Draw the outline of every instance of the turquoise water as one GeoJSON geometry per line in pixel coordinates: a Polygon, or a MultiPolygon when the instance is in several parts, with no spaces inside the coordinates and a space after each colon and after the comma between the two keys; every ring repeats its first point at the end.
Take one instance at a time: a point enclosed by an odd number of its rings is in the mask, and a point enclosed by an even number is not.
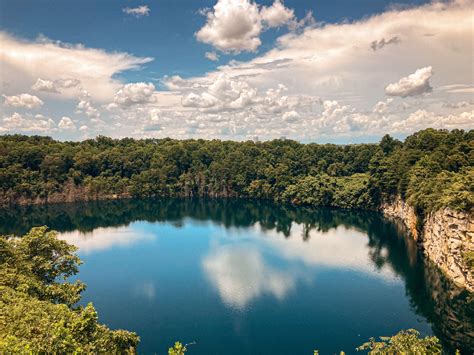
{"type": "Polygon", "coordinates": [[[324,209],[299,209],[249,201],[160,200],[156,201],[127,201],[32,207],[0,212],[1,233],[21,234],[34,225],[46,225],[61,232],[59,237],[78,246],[80,256],[84,262],[77,277],[88,285],[82,303],[93,302],[99,313],[100,321],[113,328],[122,328],[136,331],[142,339],[138,352],[164,354],[176,340],[195,344],[189,346],[189,354],[310,354],[317,348],[324,354],[343,350],[350,354],[371,336],[390,335],[401,329],[416,328],[424,335],[435,334],[448,346],[468,349],[472,347],[472,307],[466,302],[466,293],[456,289],[435,270],[424,264],[415,247],[396,225],[375,213],[324,209]],[[457,323],[452,323],[453,313],[457,323]]]}

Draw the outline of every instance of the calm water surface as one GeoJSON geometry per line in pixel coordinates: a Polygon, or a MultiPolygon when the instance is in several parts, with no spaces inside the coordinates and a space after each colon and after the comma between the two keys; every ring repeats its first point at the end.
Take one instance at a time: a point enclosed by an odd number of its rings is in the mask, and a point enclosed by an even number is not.
{"type": "Polygon", "coordinates": [[[353,354],[356,347],[372,336],[395,334],[399,329],[416,328],[424,335],[436,334],[449,347],[462,348],[467,352],[473,349],[473,306],[467,300],[467,294],[452,285],[436,270],[423,262],[414,245],[407,240],[399,227],[375,213],[284,207],[248,201],[160,200],[156,201],[127,201],[75,204],[21,208],[0,212],[1,233],[23,234],[32,226],[46,225],[61,232],[59,237],[78,246],[80,256],[84,261],[78,277],[88,285],[82,303],[93,302],[99,313],[100,321],[113,328],[122,328],[136,331],[142,339],[138,352],[165,354],[169,346],[177,340],[197,343],[189,347],[189,354],[312,354],[313,349],[318,349],[324,354],[342,350],[353,354]]]}

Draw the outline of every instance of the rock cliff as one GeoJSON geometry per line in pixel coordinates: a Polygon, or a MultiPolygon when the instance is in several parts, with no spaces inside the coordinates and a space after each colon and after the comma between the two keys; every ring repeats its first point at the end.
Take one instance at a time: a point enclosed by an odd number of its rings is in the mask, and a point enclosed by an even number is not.
{"type": "Polygon", "coordinates": [[[430,214],[422,221],[418,221],[414,208],[398,197],[381,205],[381,210],[386,217],[398,218],[402,220],[426,256],[453,281],[458,285],[463,287],[474,293],[474,274],[472,268],[469,267],[466,256],[468,252],[474,252],[474,232],[473,213],[455,211],[449,208],[444,208],[430,214]]]}

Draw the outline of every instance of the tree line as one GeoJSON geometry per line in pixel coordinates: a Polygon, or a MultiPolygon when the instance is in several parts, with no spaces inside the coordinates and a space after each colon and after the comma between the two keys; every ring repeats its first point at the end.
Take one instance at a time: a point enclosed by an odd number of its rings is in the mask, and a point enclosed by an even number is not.
{"type": "Polygon", "coordinates": [[[40,136],[6,135],[0,137],[0,202],[4,205],[33,201],[47,202],[66,200],[66,195],[78,201],[124,197],[148,198],[153,197],[231,197],[264,199],[307,205],[375,209],[382,200],[398,195],[410,202],[421,215],[444,206],[467,211],[474,206],[474,152],[474,131],[425,129],[407,137],[403,142],[386,135],[376,144],[335,145],[331,144],[304,144],[291,140],[275,140],[264,142],[243,142],[212,140],[138,139],[113,139],[101,136],[80,142],[63,142],[40,136]]]}

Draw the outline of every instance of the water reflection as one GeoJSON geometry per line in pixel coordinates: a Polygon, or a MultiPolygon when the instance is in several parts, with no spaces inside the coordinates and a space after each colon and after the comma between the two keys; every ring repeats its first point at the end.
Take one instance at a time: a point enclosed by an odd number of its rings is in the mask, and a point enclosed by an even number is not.
{"type": "MultiPolygon", "coordinates": [[[[341,227],[340,226],[323,232],[315,229],[307,230],[305,226],[301,224],[294,223],[291,225],[292,231],[291,238],[284,239],[277,233],[271,238],[265,239],[265,242],[275,249],[285,258],[289,260],[299,260],[310,266],[321,266],[333,268],[348,269],[355,271],[374,274],[387,280],[393,280],[393,272],[389,264],[385,264],[375,265],[367,260],[367,234],[353,228],[341,227]],[[299,239],[298,236],[305,236],[299,239]]],[[[386,247],[380,250],[381,254],[386,253],[386,247]]],[[[272,232],[266,233],[272,236],[272,232]]]]}
{"type": "MultiPolygon", "coordinates": [[[[216,288],[223,302],[234,309],[243,310],[255,299],[263,295],[270,295],[279,300],[283,300],[287,294],[294,289],[297,282],[311,282],[316,277],[320,268],[339,269],[363,273],[370,277],[376,277],[386,282],[394,282],[396,278],[390,265],[386,263],[375,267],[368,257],[367,252],[367,235],[351,228],[339,227],[324,232],[315,230],[305,231],[305,225],[294,223],[290,224],[291,233],[287,238],[283,237],[281,233],[267,230],[265,234],[260,233],[263,228],[257,222],[254,227],[248,228],[238,236],[249,241],[237,244],[222,237],[215,241],[210,251],[204,258],[202,262],[203,268],[212,285],[216,288]],[[272,265],[271,259],[278,261],[272,265]],[[277,263],[281,259],[286,260],[282,263],[277,263]],[[267,236],[262,240],[261,235],[267,236]],[[231,243],[222,245],[218,243],[231,243]]],[[[386,249],[382,247],[380,254],[387,254],[386,249]]]]}
{"type": "Polygon", "coordinates": [[[64,232],[59,235],[59,238],[68,242],[78,247],[81,253],[85,254],[89,254],[93,252],[102,251],[115,247],[126,247],[139,242],[153,239],[152,235],[145,233],[137,233],[133,230],[116,228],[103,228],[101,227],[94,231],[94,233],[86,233],[78,231],[64,232]]]}
{"type": "Polygon", "coordinates": [[[295,285],[295,275],[288,271],[275,268],[267,265],[261,252],[254,248],[239,246],[223,246],[214,248],[210,254],[203,259],[202,264],[207,276],[211,283],[218,291],[222,301],[232,308],[243,310],[253,299],[257,298],[263,294],[270,294],[276,298],[281,300],[295,285]]]}
{"type": "MultiPolygon", "coordinates": [[[[0,211],[0,234],[25,234],[32,226],[45,225],[61,232],[65,239],[79,246],[82,253],[92,253],[113,248],[123,248],[147,243],[156,236],[141,229],[119,228],[137,221],[160,222],[171,224],[178,228],[184,225],[187,218],[197,221],[208,222],[242,231],[246,235],[259,234],[258,231],[265,231],[265,237],[248,243],[225,241],[211,245],[200,262],[210,284],[214,286],[219,297],[226,305],[235,309],[243,310],[257,299],[270,296],[277,300],[283,300],[294,294],[299,284],[314,281],[305,270],[319,267],[347,269],[373,275],[384,281],[395,279],[403,283],[410,302],[416,313],[431,323],[435,334],[452,349],[459,348],[468,352],[474,348],[474,305],[467,292],[456,287],[435,268],[421,258],[414,243],[406,237],[402,227],[384,219],[375,213],[321,209],[296,208],[289,206],[276,206],[270,203],[228,200],[176,200],[169,199],[154,201],[120,201],[25,207],[0,211]],[[291,268],[278,262],[278,258],[291,261],[291,268]],[[91,237],[92,230],[99,238],[91,237]]],[[[156,300],[160,285],[151,279],[132,284],[130,291],[137,299],[156,300]]]]}
{"type": "Polygon", "coordinates": [[[156,287],[153,281],[146,281],[144,282],[140,282],[136,284],[133,288],[133,294],[138,297],[150,300],[154,299],[156,295],[156,287]]]}

